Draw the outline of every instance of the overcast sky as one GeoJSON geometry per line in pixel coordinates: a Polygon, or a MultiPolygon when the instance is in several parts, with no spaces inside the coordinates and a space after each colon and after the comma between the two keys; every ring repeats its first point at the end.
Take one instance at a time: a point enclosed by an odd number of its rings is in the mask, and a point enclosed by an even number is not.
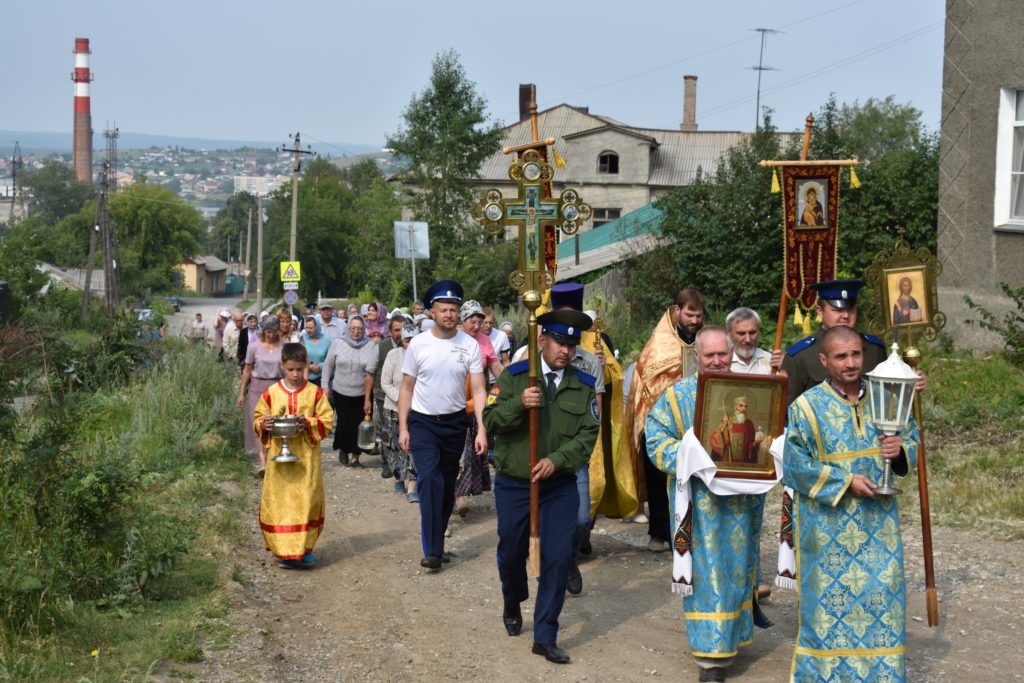
{"type": "Polygon", "coordinates": [[[314,140],[377,144],[399,128],[402,109],[428,82],[433,55],[453,47],[495,119],[509,124],[518,117],[518,83],[536,82],[541,108],[564,102],[641,127],[676,128],[681,120],[683,74],[698,74],[697,120],[701,130],[751,130],[755,120],[755,100],[760,34],[750,30],[761,27],[783,31],[767,36],[764,64],[778,70],[763,71],[761,103],[774,109],[776,124],[785,131],[800,128],[807,113],[820,107],[831,91],[843,102],[891,95],[922,110],[926,126],[936,131],[940,115],[944,4],[935,0],[821,0],[817,2],[726,0],[722,2],[565,0],[543,3],[497,3],[486,0],[379,0],[375,2],[224,0],[180,0],[170,3],[109,0],[6,2],[0,54],[4,77],[0,130],[71,131],[73,46],[76,35],[92,39],[92,125],[98,132],[115,119],[122,131],[182,136],[287,142],[287,133],[298,130],[314,140]]]}

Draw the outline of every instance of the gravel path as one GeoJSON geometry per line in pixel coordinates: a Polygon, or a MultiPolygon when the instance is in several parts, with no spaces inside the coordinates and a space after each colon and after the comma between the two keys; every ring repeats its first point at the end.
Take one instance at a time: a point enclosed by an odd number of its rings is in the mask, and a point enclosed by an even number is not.
{"type": "MultiPolygon", "coordinates": [[[[325,454],[324,465],[328,507],[326,528],[317,549],[319,564],[313,571],[281,571],[263,547],[256,522],[256,487],[247,542],[235,556],[245,575],[227,586],[233,609],[229,618],[237,636],[229,650],[205,650],[202,663],[166,665],[153,679],[170,680],[170,669],[186,670],[201,681],[397,681],[401,680],[578,681],[696,680],[696,671],[687,653],[681,604],[669,591],[670,555],[646,552],[645,526],[600,518],[594,531],[594,555],[582,565],[584,594],[566,600],[559,643],[574,659],[568,666],[555,666],[530,653],[532,600],[524,604],[524,633],[509,639],[501,623],[501,597],[494,557],[496,538],[493,498],[489,493],[471,500],[472,511],[464,522],[453,518],[449,548],[457,557],[438,574],[426,574],[419,566],[418,511],[380,477],[376,457],[366,457],[367,469],[347,469],[325,454]]],[[[1020,618],[1023,542],[999,542],[966,531],[934,529],[941,623],[935,630],[926,626],[919,522],[913,517],[917,498],[912,492],[903,498],[908,602],[908,667],[911,681],[1024,680],[1024,624],[1020,618]]],[[[755,632],[754,644],[743,650],[729,677],[768,683],[787,679],[797,625],[796,595],[777,588],[764,609],[776,626],[755,632]]],[[[779,493],[770,494],[762,547],[764,581],[770,584],[774,570],[779,493]]]]}

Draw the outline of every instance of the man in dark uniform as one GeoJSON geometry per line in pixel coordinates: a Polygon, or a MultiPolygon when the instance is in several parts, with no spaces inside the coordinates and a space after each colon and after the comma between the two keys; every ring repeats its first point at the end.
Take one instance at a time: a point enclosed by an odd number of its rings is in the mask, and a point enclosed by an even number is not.
{"type": "MultiPolygon", "coordinates": [[[[818,312],[822,321],[820,331],[797,342],[788,348],[782,362],[781,369],[787,374],[788,388],[787,406],[806,390],[822,382],[829,376],[828,371],[819,358],[824,352],[822,336],[825,331],[836,326],[856,327],[858,315],[856,306],[858,293],[867,283],[862,280],[832,280],[815,283],[810,287],[818,291],[818,312]]],[[[887,357],[884,342],[878,337],[865,333],[859,333],[863,340],[863,365],[865,372],[871,371],[887,357]]]]}
{"type": "Polygon", "coordinates": [[[528,388],[528,360],[509,365],[489,394],[483,417],[487,430],[495,435],[495,475],[494,491],[499,533],[497,561],[504,602],[503,622],[510,637],[519,634],[523,625],[520,603],[530,597],[526,567],[529,542],[531,481],[540,482],[539,530],[541,567],[534,613],[534,639],[532,652],[558,664],[569,663],[569,656],[557,646],[558,618],[564,602],[569,569],[573,556],[573,541],[579,502],[575,473],[590,459],[601,423],[594,386],[595,378],[571,366],[581,332],[593,324],[588,316],[572,309],[547,313],[537,318],[541,327],[538,387],[528,388]],[[529,408],[539,410],[539,463],[530,469],[529,408]]]}

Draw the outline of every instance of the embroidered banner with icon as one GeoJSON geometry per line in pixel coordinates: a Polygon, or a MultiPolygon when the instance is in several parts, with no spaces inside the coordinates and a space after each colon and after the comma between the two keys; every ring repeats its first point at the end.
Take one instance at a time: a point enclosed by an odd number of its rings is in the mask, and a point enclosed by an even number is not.
{"type": "Polygon", "coordinates": [[[782,185],[785,238],[784,246],[785,268],[785,286],[788,297],[799,304],[806,311],[812,310],[816,303],[816,292],[808,287],[819,281],[836,279],[839,185],[840,167],[835,165],[787,165],[782,168],[782,185]]]}

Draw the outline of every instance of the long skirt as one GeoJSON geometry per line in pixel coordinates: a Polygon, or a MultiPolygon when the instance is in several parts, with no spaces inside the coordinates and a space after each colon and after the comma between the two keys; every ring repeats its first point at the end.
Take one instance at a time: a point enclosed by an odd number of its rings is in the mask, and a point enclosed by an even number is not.
{"type": "Polygon", "coordinates": [[[364,395],[348,396],[340,394],[332,390],[331,392],[334,408],[337,413],[337,424],[333,441],[333,449],[351,455],[359,455],[361,451],[358,447],[358,428],[364,417],[363,409],[364,401],[364,395]]]}
{"type": "Polygon", "coordinates": [[[471,417],[461,461],[461,472],[456,482],[455,491],[455,496],[460,497],[479,495],[483,492],[491,490],[490,472],[487,462],[486,452],[482,455],[476,455],[474,444],[478,431],[476,420],[471,417]]]}
{"type": "Polygon", "coordinates": [[[260,452],[260,441],[254,430],[253,421],[253,414],[262,393],[275,383],[278,379],[262,379],[251,376],[247,391],[246,410],[244,416],[244,427],[245,449],[248,454],[254,455],[260,452]]]}
{"type": "Polygon", "coordinates": [[[388,468],[397,481],[415,481],[416,471],[410,453],[403,451],[399,446],[398,413],[385,408],[382,413],[381,426],[381,442],[384,456],[388,468]]]}

